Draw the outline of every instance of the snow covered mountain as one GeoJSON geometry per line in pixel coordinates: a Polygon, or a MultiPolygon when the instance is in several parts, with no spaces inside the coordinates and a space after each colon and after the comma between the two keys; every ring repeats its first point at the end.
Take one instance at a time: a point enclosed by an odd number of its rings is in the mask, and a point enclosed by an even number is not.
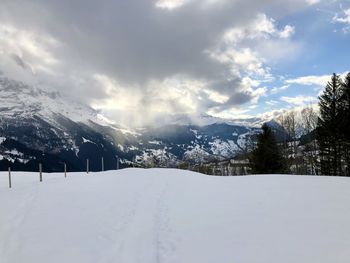
{"type": "Polygon", "coordinates": [[[86,159],[90,159],[90,169],[96,171],[101,170],[102,166],[101,160],[103,156],[105,169],[115,169],[118,156],[121,166],[129,166],[132,161],[143,165],[175,166],[184,161],[192,163],[206,162],[225,159],[234,157],[245,149],[247,140],[255,136],[260,130],[252,125],[238,125],[232,121],[226,121],[209,116],[201,116],[203,122],[199,123],[178,121],[172,124],[131,130],[111,123],[93,109],[46,87],[29,85],[0,76],[0,169],[5,170],[8,166],[22,170],[37,170],[39,162],[43,163],[45,171],[62,171],[63,163],[67,163],[70,170],[79,171],[85,169],[86,159]]]}
{"type": "Polygon", "coordinates": [[[241,126],[259,128],[266,122],[270,121],[272,119],[260,117],[256,117],[241,119],[227,119],[216,117],[203,113],[201,114],[177,114],[169,116],[167,119],[157,120],[157,123],[161,126],[169,124],[184,125],[193,125],[204,126],[214,124],[225,124],[237,126],[241,126]]]}
{"type": "Polygon", "coordinates": [[[161,127],[147,129],[142,133],[140,145],[141,154],[137,151],[137,162],[146,162],[158,155],[158,161],[162,166],[162,161],[168,163],[179,159],[191,163],[195,163],[206,162],[231,158],[235,156],[246,148],[246,142],[249,137],[255,136],[259,129],[234,125],[230,125],[225,123],[214,123],[214,124],[202,126],[194,125],[169,125],[161,127]]]}
{"type": "Polygon", "coordinates": [[[5,77],[0,77],[0,108],[2,117],[9,118],[29,118],[34,116],[38,116],[53,125],[57,125],[56,116],[58,113],[76,122],[82,122],[86,123],[91,120],[97,123],[103,123],[103,120],[98,118],[99,117],[93,109],[85,105],[81,104],[69,99],[68,97],[64,97],[59,93],[46,87],[41,87],[28,85],[22,82],[11,80],[5,77]]]}
{"type": "MultiPolygon", "coordinates": [[[[29,85],[0,76],[0,155],[0,168],[5,169],[7,165],[19,169],[36,170],[39,162],[43,163],[44,169],[52,171],[62,169],[62,163],[67,162],[71,170],[81,170],[84,165],[86,158],[92,158],[91,170],[100,170],[101,162],[96,161],[103,156],[106,160],[106,168],[115,167],[117,151],[113,144],[112,138],[107,138],[109,130],[115,131],[114,138],[118,137],[118,127],[112,127],[91,108],[71,100],[54,91],[49,90],[45,87],[38,87],[29,85]],[[103,134],[99,130],[106,130],[103,134]]],[[[126,140],[128,136],[123,136],[126,140]]]]}

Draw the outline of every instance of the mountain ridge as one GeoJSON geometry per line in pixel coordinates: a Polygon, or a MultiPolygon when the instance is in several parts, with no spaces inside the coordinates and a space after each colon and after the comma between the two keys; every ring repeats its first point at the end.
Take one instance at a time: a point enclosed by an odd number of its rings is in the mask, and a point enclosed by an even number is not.
{"type": "Polygon", "coordinates": [[[73,101],[69,98],[62,96],[59,92],[44,88],[30,85],[0,76],[0,138],[0,169],[6,170],[8,166],[12,166],[16,169],[29,170],[37,170],[38,163],[42,161],[45,170],[50,171],[62,170],[63,162],[68,163],[70,169],[77,171],[85,170],[86,159],[90,159],[90,169],[94,172],[102,169],[101,159],[103,156],[105,169],[115,169],[117,165],[117,157],[120,163],[120,167],[126,167],[136,163],[143,166],[149,165],[158,166],[176,166],[183,162],[196,163],[232,158],[244,150],[246,141],[251,137],[255,136],[261,130],[253,126],[236,125],[232,120],[219,119],[208,115],[201,115],[207,121],[201,125],[192,123],[184,124],[179,122],[155,127],[146,127],[138,129],[131,129],[111,123],[89,106],[73,101]]]}

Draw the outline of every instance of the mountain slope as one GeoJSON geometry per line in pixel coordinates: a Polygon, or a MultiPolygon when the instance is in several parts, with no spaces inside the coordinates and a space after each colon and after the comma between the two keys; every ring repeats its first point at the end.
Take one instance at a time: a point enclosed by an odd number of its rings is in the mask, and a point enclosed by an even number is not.
{"type": "Polygon", "coordinates": [[[43,163],[44,171],[62,171],[64,161],[72,171],[81,171],[86,169],[86,159],[90,160],[90,171],[101,171],[103,156],[105,169],[116,169],[118,157],[121,167],[130,166],[132,162],[149,166],[175,167],[182,162],[197,163],[217,161],[235,157],[246,148],[246,143],[256,136],[260,131],[257,127],[237,125],[230,121],[226,121],[208,116],[200,116],[209,124],[201,125],[179,123],[131,130],[111,123],[93,109],[46,87],[29,85],[0,76],[0,170],[6,170],[9,166],[16,170],[36,171],[39,163],[43,163]]]}
{"type": "MultiPolygon", "coordinates": [[[[15,169],[37,170],[39,161],[44,164],[44,170],[54,171],[62,169],[63,162],[67,162],[71,170],[82,170],[85,165],[85,158],[105,158],[109,169],[116,167],[116,158],[117,152],[111,141],[106,139],[96,128],[108,124],[104,122],[94,110],[82,104],[77,103],[57,93],[43,88],[27,85],[21,82],[14,81],[0,76],[0,135],[2,139],[0,143],[0,167],[5,170],[9,164],[15,169]]],[[[91,162],[91,170],[100,170],[101,162],[91,162]]]]}

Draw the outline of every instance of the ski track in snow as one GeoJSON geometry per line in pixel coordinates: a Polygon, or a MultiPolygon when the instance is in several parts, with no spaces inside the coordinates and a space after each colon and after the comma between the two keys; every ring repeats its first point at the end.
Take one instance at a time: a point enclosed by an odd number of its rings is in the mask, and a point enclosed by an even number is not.
{"type": "Polygon", "coordinates": [[[126,207],[125,211],[120,218],[115,218],[115,224],[111,230],[113,234],[99,237],[113,243],[113,247],[108,254],[103,257],[99,262],[163,262],[161,259],[163,255],[161,250],[163,245],[161,237],[167,229],[162,224],[164,213],[164,202],[162,201],[166,193],[167,184],[162,181],[158,182],[151,179],[141,190],[134,193],[133,199],[126,207]],[[137,237],[142,226],[147,230],[151,231],[152,235],[147,235],[148,239],[144,240],[137,237]],[[149,249],[149,244],[153,244],[152,250],[145,253],[144,252],[149,249]],[[154,189],[163,189],[159,192],[154,192],[154,189]],[[163,186],[153,186],[156,184],[166,184],[163,186]],[[144,209],[149,207],[149,210],[144,209]]]}
{"type": "MultiPolygon", "coordinates": [[[[37,185],[33,185],[29,192],[25,193],[18,204],[18,207],[15,208],[12,216],[10,216],[9,221],[13,223],[8,229],[7,233],[3,236],[7,237],[3,239],[1,237],[0,241],[2,244],[2,252],[9,254],[9,255],[21,250],[22,243],[21,242],[21,237],[23,225],[25,222],[32,209],[35,204],[35,198],[36,200],[38,190],[39,190],[37,185]]],[[[3,257],[6,258],[6,255],[3,257]]]]}

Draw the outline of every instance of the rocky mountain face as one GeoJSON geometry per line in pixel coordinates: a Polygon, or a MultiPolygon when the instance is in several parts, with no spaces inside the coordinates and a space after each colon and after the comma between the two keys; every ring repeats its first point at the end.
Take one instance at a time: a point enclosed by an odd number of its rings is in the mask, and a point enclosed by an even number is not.
{"type": "Polygon", "coordinates": [[[73,101],[54,91],[41,87],[32,86],[0,76],[0,170],[7,170],[9,166],[14,170],[36,171],[40,162],[45,172],[62,171],[64,162],[70,171],[81,171],[86,169],[86,160],[89,159],[90,170],[95,171],[101,170],[103,156],[105,169],[115,169],[119,157],[120,167],[132,165],[132,162],[147,166],[175,166],[182,162],[196,163],[231,158],[245,150],[247,141],[249,141],[259,132],[258,128],[235,124],[231,122],[218,121],[205,125],[197,125],[176,123],[159,127],[151,127],[131,130],[109,123],[92,108],[73,101]]]}

